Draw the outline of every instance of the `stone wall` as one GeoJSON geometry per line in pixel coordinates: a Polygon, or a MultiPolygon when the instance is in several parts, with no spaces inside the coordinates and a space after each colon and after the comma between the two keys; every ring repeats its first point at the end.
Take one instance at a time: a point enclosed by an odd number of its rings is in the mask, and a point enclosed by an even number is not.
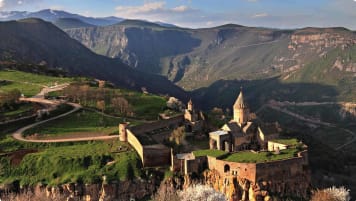
{"type": "Polygon", "coordinates": [[[143,147],[139,141],[136,137],[131,130],[127,129],[126,128],[127,138],[127,139],[129,143],[136,151],[139,155],[143,164],[144,164],[144,151],[143,147]]]}
{"type": "Polygon", "coordinates": [[[171,164],[171,152],[169,148],[163,145],[157,144],[159,145],[155,145],[143,146],[143,166],[146,167],[168,166],[171,164]]]}
{"type": "Polygon", "coordinates": [[[129,143],[136,151],[140,157],[142,163],[144,167],[148,167],[163,166],[170,165],[170,150],[169,148],[165,146],[160,144],[144,146],[139,141],[131,130],[128,129],[126,130],[127,134],[127,138],[129,143]]]}
{"type": "Polygon", "coordinates": [[[299,153],[299,157],[289,159],[270,162],[264,163],[260,163],[256,164],[256,181],[263,181],[268,183],[270,192],[276,192],[283,193],[287,195],[295,195],[303,197],[307,197],[307,192],[309,188],[310,182],[310,172],[308,166],[307,155],[307,151],[299,153]]]}
{"type": "Polygon", "coordinates": [[[211,183],[214,187],[216,189],[224,193],[232,200],[247,200],[254,201],[268,198],[270,194],[276,193],[282,196],[286,196],[290,195],[307,198],[311,180],[308,165],[308,151],[301,151],[297,157],[283,160],[260,163],[238,163],[225,161],[211,157],[207,157],[209,169],[211,173],[206,175],[207,179],[207,183],[211,183]]]}
{"type": "Polygon", "coordinates": [[[271,141],[268,141],[268,151],[272,151],[283,150],[288,148],[288,146],[284,144],[271,141]]]}
{"type": "Polygon", "coordinates": [[[194,173],[201,173],[205,168],[206,170],[207,164],[207,157],[203,156],[201,157],[197,157],[193,160],[185,160],[184,167],[184,172],[185,174],[194,173]]]}
{"type": "Polygon", "coordinates": [[[256,181],[256,164],[254,163],[241,163],[231,162],[225,161],[211,157],[208,157],[208,166],[210,170],[214,170],[214,169],[218,171],[220,175],[224,175],[227,176],[232,175],[236,175],[240,178],[248,179],[249,181],[254,182],[256,181]]]}

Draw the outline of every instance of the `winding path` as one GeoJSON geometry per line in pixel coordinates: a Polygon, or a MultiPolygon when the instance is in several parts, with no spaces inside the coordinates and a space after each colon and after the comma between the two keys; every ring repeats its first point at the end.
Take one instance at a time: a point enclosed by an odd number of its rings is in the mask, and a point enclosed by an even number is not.
{"type": "MultiPolygon", "coordinates": [[[[84,141],[101,140],[105,140],[114,139],[120,137],[117,135],[105,136],[101,136],[73,138],[50,139],[46,140],[28,139],[27,140],[24,136],[23,138],[23,132],[27,131],[26,130],[41,124],[66,116],[75,112],[81,109],[82,107],[81,105],[74,103],[65,103],[72,106],[73,108],[72,110],[54,117],[38,122],[31,124],[19,129],[12,134],[12,137],[17,140],[27,142],[43,143],[66,142],[84,141]]],[[[44,99],[44,95],[50,91],[55,91],[60,90],[69,85],[65,84],[64,85],[58,86],[54,88],[50,88],[46,87],[42,89],[40,93],[35,96],[31,98],[22,98],[21,101],[35,102],[44,104],[57,105],[62,103],[64,102],[54,100],[50,100],[44,99]]]]}
{"type": "MultiPolygon", "coordinates": [[[[309,106],[322,105],[339,104],[343,105],[347,104],[349,105],[356,106],[356,103],[348,102],[301,102],[297,103],[293,102],[286,102],[270,101],[270,102],[260,107],[256,112],[256,114],[260,112],[266,107],[268,107],[272,109],[283,113],[291,116],[298,119],[312,124],[316,124],[325,126],[330,127],[338,127],[334,124],[330,123],[321,121],[321,120],[312,119],[293,112],[281,107],[290,105],[297,106],[309,106]]],[[[335,148],[335,150],[339,150],[355,142],[356,142],[356,133],[350,130],[343,128],[339,128],[342,130],[352,135],[352,139],[341,145],[335,148]]]]}

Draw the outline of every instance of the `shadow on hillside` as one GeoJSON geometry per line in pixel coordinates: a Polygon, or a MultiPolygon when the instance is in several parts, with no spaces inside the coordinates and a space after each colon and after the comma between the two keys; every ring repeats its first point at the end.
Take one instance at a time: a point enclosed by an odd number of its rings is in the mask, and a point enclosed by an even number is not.
{"type": "Polygon", "coordinates": [[[217,81],[208,87],[198,89],[192,92],[192,96],[198,106],[206,110],[214,107],[227,108],[231,108],[235,101],[240,91],[240,87],[243,87],[244,94],[247,101],[253,111],[268,101],[272,99],[279,101],[293,101],[297,102],[314,101],[323,102],[336,101],[336,98],[339,94],[335,87],[311,83],[282,83],[277,77],[260,80],[221,80],[217,81]]]}
{"type": "Polygon", "coordinates": [[[125,31],[129,42],[127,48],[129,52],[134,52],[133,56],[138,58],[138,69],[152,73],[158,73],[160,74],[162,70],[160,66],[160,58],[183,54],[190,52],[196,47],[200,46],[201,42],[199,39],[192,37],[190,33],[174,30],[161,30],[157,31],[149,29],[134,28],[130,28],[125,31]]]}

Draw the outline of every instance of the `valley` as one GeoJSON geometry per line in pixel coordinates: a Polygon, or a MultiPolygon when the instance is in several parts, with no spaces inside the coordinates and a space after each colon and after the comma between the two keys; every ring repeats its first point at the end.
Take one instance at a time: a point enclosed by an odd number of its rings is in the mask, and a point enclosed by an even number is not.
{"type": "MultiPolygon", "coordinates": [[[[184,28],[169,24],[112,17],[94,18],[50,10],[31,13],[7,13],[11,21],[0,22],[0,43],[0,198],[3,192],[38,191],[52,198],[60,196],[92,200],[132,199],[149,200],[163,189],[183,189],[193,182],[202,181],[229,196],[245,196],[278,199],[294,199],[292,192],[301,200],[305,200],[312,190],[336,186],[346,186],[352,197],[356,196],[355,170],[356,161],[356,32],[342,27],[283,29],[245,26],[230,24],[207,28],[184,28]],[[245,173],[251,182],[251,189],[244,180],[231,180],[247,163],[250,171],[260,171],[255,177],[260,177],[260,181],[245,173]],[[262,130],[272,125],[282,139],[269,139],[263,144],[260,139],[262,130]],[[272,174],[263,175],[265,169],[274,168],[273,162],[289,161],[298,171],[276,168],[272,174]],[[247,119],[237,120],[234,101],[242,110],[249,109],[247,119]],[[279,143],[289,148],[283,150],[266,147],[269,140],[279,143]],[[286,176],[293,174],[304,178],[301,186],[294,186],[295,181],[286,176]],[[237,122],[240,130],[234,134],[235,130],[223,130],[237,122]],[[237,98],[243,91],[244,101],[238,102],[237,98]],[[239,145],[240,134],[247,138],[239,145]],[[219,168],[218,173],[210,171],[210,167],[219,168]],[[309,184],[308,193],[300,187],[309,184]],[[270,176],[273,184],[266,182],[270,176]],[[285,190],[276,193],[282,186],[285,190]]],[[[275,167],[285,167],[283,162],[275,167]]]]}

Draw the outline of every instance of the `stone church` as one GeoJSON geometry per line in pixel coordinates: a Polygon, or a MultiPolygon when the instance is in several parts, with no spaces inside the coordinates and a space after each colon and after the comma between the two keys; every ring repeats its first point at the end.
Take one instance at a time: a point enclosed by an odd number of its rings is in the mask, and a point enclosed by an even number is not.
{"type": "Polygon", "coordinates": [[[250,112],[248,105],[245,101],[242,89],[236,101],[233,106],[233,119],[229,122],[220,128],[222,129],[209,133],[210,141],[210,149],[223,150],[227,152],[234,152],[238,151],[254,149],[254,150],[267,149],[267,144],[269,140],[275,139],[279,137],[279,133],[281,130],[278,123],[264,123],[258,122],[250,112]]]}

